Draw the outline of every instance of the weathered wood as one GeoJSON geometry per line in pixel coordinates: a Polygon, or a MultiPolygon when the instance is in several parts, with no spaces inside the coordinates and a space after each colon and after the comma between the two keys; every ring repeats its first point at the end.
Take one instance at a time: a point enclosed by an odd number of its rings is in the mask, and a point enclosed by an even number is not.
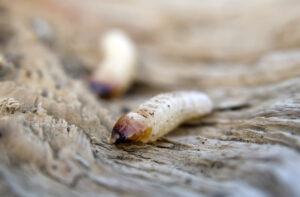
{"type": "Polygon", "coordinates": [[[146,1],[142,0],[128,1],[83,1],[67,0],[63,2],[55,0],[33,1],[5,1],[0,2],[0,53],[5,58],[0,68],[0,196],[300,196],[300,167],[300,78],[299,21],[299,2],[294,0],[256,1],[243,2],[228,0],[217,3],[213,1],[146,1]],[[181,126],[155,143],[112,146],[108,141],[113,124],[120,115],[136,107],[154,94],[175,89],[195,89],[204,91],[213,99],[215,106],[212,114],[181,126]],[[99,37],[105,30],[115,26],[125,29],[135,40],[141,56],[137,82],[124,97],[113,100],[101,100],[90,91],[86,79],[99,62],[97,43],[99,37]]]}

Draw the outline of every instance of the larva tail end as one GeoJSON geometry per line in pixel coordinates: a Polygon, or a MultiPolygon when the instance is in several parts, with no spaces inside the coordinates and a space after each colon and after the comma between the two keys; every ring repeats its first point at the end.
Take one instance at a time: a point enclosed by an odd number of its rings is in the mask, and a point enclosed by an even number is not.
{"type": "Polygon", "coordinates": [[[120,94],[119,88],[118,88],[114,85],[109,84],[107,83],[103,83],[95,81],[90,81],[90,88],[101,97],[104,98],[113,98],[119,96],[120,94]]]}
{"type": "Polygon", "coordinates": [[[138,142],[136,141],[146,142],[150,135],[152,131],[152,127],[147,127],[144,122],[144,117],[136,113],[132,112],[129,113],[124,115],[120,117],[120,118],[113,127],[112,134],[110,141],[111,143],[116,144],[131,142],[138,142]]]}

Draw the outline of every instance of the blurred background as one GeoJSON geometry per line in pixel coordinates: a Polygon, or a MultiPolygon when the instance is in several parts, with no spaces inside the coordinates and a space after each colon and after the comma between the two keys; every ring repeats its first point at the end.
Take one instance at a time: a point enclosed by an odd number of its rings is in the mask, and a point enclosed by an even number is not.
{"type": "MultiPolygon", "coordinates": [[[[300,3],[296,0],[256,0],[250,1],[228,0],[215,0],[211,1],[195,0],[155,0],[151,1],[143,0],[89,0],[85,1],[75,0],[57,0],[27,1],[15,0],[6,2],[10,7],[16,22],[23,22],[33,30],[38,38],[58,56],[67,74],[74,78],[83,79],[89,75],[99,64],[101,60],[101,53],[99,49],[99,40],[104,32],[117,28],[126,32],[136,45],[139,55],[139,69],[136,78],[136,84],[158,88],[175,89],[189,88],[206,89],[224,87],[234,87],[253,86],[273,83],[299,75],[299,65],[282,65],[276,60],[282,58],[278,53],[289,53],[288,57],[298,52],[297,49],[300,45],[300,3]]],[[[1,17],[3,35],[7,30],[4,23],[9,19],[1,17]]],[[[16,24],[8,24],[13,27],[16,24]]]]}
{"type": "Polygon", "coordinates": [[[201,195],[218,197],[233,196],[299,196],[300,158],[299,118],[300,98],[300,0],[99,0],[0,0],[0,196],[60,196],[172,196],[197,196],[201,195]],[[171,90],[199,90],[208,94],[214,102],[215,107],[212,113],[206,117],[182,126],[155,143],[130,145],[118,148],[108,143],[112,126],[120,115],[133,109],[153,95],[171,90]],[[101,99],[89,89],[89,80],[104,58],[98,41],[111,29],[119,29],[126,33],[137,49],[137,71],[130,89],[123,95],[112,100],[101,99]]]}

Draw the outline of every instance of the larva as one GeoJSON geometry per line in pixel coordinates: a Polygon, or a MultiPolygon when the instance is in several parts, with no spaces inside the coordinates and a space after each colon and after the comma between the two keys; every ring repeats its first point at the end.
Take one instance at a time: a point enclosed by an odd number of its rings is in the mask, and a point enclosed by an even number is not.
{"type": "Polygon", "coordinates": [[[90,83],[90,87],[98,94],[103,97],[110,98],[119,96],[125,92],[130,86],[134,78],[136,70],[137,54],[134,45],[127,35],[121,31],[117,30],[113,30],[105,34],[102,39],[101,44],[102,52],[104,57],[99,66],[94,73],[91,78],[90,83]]]}
{"type": "Polygon", "coordinates": [[[175,128],[182,123],[188,120],[202,116],[212,111],[213,104],[209,97],[204,93],[193,91],[177,91],[158,95],[154,97],[142,104],[136,109],[120,117],[118,121],[115,124],[112,131],[110,142],[116,144],[133,141],[140,141],[144,143],[153,142],[175,128]]]}

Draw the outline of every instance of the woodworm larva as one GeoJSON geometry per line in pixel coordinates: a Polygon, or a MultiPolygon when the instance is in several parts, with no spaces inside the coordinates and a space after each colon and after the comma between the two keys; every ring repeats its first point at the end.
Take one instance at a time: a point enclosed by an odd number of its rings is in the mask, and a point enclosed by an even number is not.
{"type": "Polygon", "coordinates": [[[204,93],[193,91],[179,91],[170,93],[161,94],[154,97],[142,104],[136,109],[120,117],[113,128],[110,142],[116,144],[133,141],[140,141],[144,143],[151,142],[168,133],[182,123],[188,120],[202,116],[212,111],[213,104],[209,97],[204,93]]]}
{"type": "Polygon", "coordinates": [[[137,56],[136,51],[134,45],[127,35],[121,31],[117,30],[114,30],[109,32],[104,35],[101,42],[101,46],[104,58],[92,76],[90,82],[90,87],[98,94],[103,97],[108,98],[120,96],[122,94],[129,88],[134,78],[136,70],[137,60],[137,56]]]}

